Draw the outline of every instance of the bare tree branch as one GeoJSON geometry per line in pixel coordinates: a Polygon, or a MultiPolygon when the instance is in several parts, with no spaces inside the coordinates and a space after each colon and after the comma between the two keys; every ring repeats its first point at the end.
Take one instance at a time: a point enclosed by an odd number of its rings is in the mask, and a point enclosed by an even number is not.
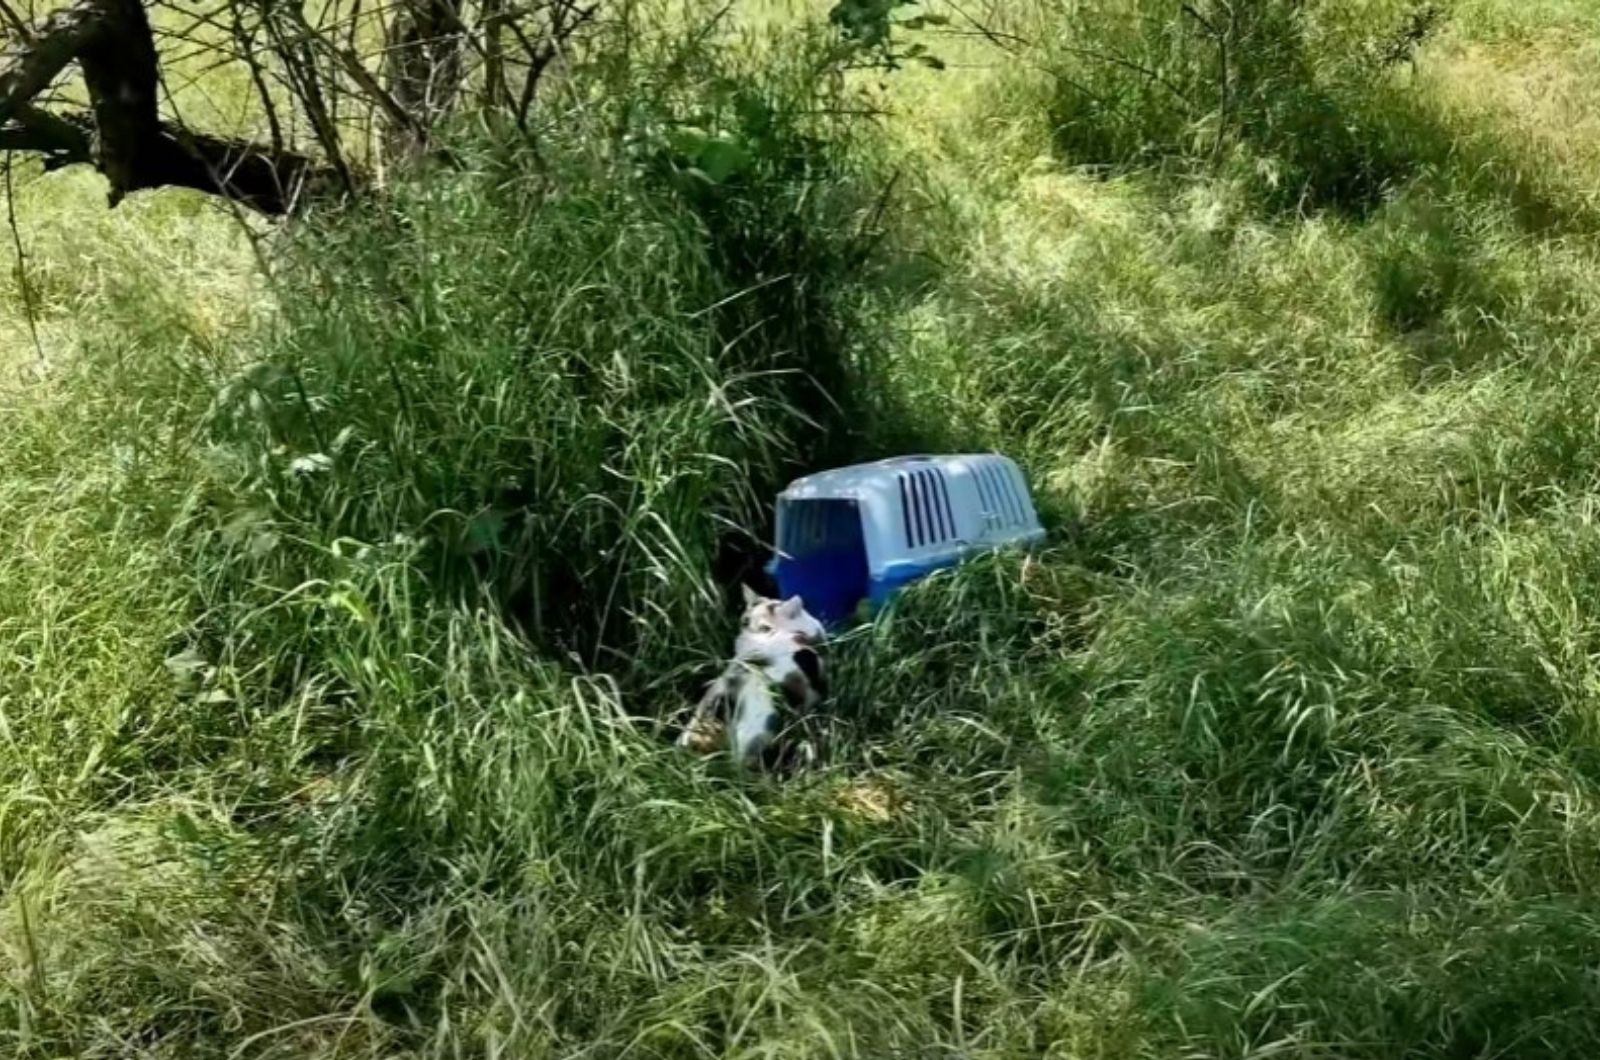
{"type": "Polygon", "coordinates": [[[408,120],[392,120],[386,146],[391,158],[412,157],[427,149],[435,125],[453,106],[465,75],[463,56],[464,38],[457,0],[408,0],[399,5],[386,32],[385,52],[388,65],[388,86],[391,99],[408,120]]]}
{"type": "Polygon", "coordinates": [[[464,88],[475,76],[484,78],[479,105],[511,114],[524,129],[541,81],[575,34],[594,18],[604,0],[337,0],[306,11],[303,0],[212,0],[182,5],[177,27],[155,28],[143,0],[76,0],[38,24],[22,13],[20,0],[0,0],[0,31],[12,41],[0,58],[0,150],[38,154],[48,169],[88,162],[108,179],[112,205],[136,190],[168,185],[201,189],[266,212],[286,212],[308,191],[349,193],[368,185],[347,161],[359,136],[350,119],[378,119],[392,159],[407,160],[432,149],[433,130],[462,102],[464,88]],[[164,113],[159,93],[174,61],[204,70],[242,62],[260,103],[266,143],[205,134],[164,113]],[[61,109],[50,87],[75,62],[81,72],[89,109],[61,109]],[[376,56],[357,51],[359,25],[386,12],[389,18],[381,51],[386,70],[371,66],[376,56]],[[308,122],[318,151],[295,150],[296,126],[308,122]],[[513,91],[512,70],[522,83],[513,91]]]}
{"type": "Polygon", "coordinates": [[[104,30],[100,0],[80,0],[75,4],[52,15],[36,34],[12,49],[0,69],[0,124],[9,119],[18,107],[29,102],[47,88],[88,43],[104,30]]]}
{"type": "Polygon", "coordinates": [[[26,105],[18,108],[13,124],[0,128],[0,149],[43,154],[46,171],[74,164],[93,161],[92,140],[92,121],[86,117],[75,120],[26,105]]]}
{"type": "MultiPolygon", "coordinates": [[[[302,194],[338,188],[338,177],[325,163],[308,155],[287,151],[273,154],[252,141],[199,134],[164,122],[143,156],[144,161],[127,192],[158,187],[184,187],[222,196],[268,214],[285,214],[302,194]]],[[[95,161],[92,145],[92,119],[82,114],[56,115],[33,110],[24,117],[0,129],[0,150],[42,154],[47,169],[95,161]]]]}
{"type": "Polygon", "coordinates": [[[258,24],[247,29],[239,5],[232,5],[234,17],[231,29],[233,38],[237,45],[249,72],[251,81],[267,123],[273,152],[280,155],[285,149],[285,141],[283,127],[267,79],[267,73],[258,56],[256,41],[262,27],[258,24]]]}
{"type": "Polygon", "coordinates": [[[0,0],[0,16],[4,21],[6,25],[19,41],[25,44],[32,44],[33,34],[31,26],[6,0],[0,0]]]}
{"type": "Polygon", "coordinates": [[[315,55],[307,39],[291,42],[285,37],[277,20],[268,21],[268,31],[294,91],[318,141],[346,192],[354,192],[357,182],[344,157],[343,143],[324,92],[321,73],[317,67],[315,55]]]}
{"type": "Polygon", "coordinates": [[[16,273],[30,335],[38,361],[43,366],[47,359],[38,331],[38,312],[31,279],[28,270],[28,259],[21,235],[16,212],[16,197],[13,177],[14,155],[7,149],[4,158],[4,186],[8,227],[12,237],[14,252],[17,258],[16,273]]]}
{"type": "Polygon", "coordinates": [[[334,44],[331,40],[316,36],[301,15],[301,22],[309,32],[308,39],[318,41],[338,63],[345,73],[367,98],[381,109],[396,127],[413,131],[421,129],[421,120],[381,86],[376,78],[353,50],[334,44]]]}

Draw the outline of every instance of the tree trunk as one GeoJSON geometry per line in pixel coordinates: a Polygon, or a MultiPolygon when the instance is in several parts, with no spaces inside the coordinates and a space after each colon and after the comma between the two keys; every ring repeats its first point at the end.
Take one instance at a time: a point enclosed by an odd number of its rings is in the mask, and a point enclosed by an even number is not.
{"type": "Polygon", "coordinates": [[[0,123],[10,119],[20,107],[28,103],[47,88],[88,43],[103,32],[103,15],[96,0],[79,0],[79,2],[52,15],[36,34],[9,49],[0,73],[0,123]]]}
{"type": "Polygon", "coordinates": [[[459,0],[401,0],[387,32],[388,94],[411,121],[390,121],[385,137],[386,157],[397,162],[410,161],[429,148],[429,141],[439,121],[450,112],[460,92],[464,75],[463,28],[459,0]]]}
{"type": "Polygon", "coordinates": [[[49,168],[86,161],[108,179],[112,206],[139,189],[171,185],[198,188],[273,214],[287,211],[307,193],[352,194],[369,182],[349,167],[336,103],[348,89],[382,115],[382,155],[401,166],[439,148],[431,139],[463,95],[470,48],[481,56],[486,108],[509,112],[524,129],[540,78],[568,40],[593,18],[602,0],[537,0],[531,9],[519,9],[505,0],[481,0],[469,26],[463,18],[465,0],[396,0],[385,36],[386,69],[374,72],[356,51],[353,37],[341,46],[336,30],[311,25],[298,3],[235,6],[233,26],[236,45],[249,50],[263,32],[300,112],[312,125],[322,157],[286,149],[264,66],[251,62],[251,76],[266,108],[273,142],[264,144],[202,134],[161,118],[161,64],[144,0],[74,0],[33,29],[0,3],[0,32],[13,39],[0,58],[0,150],[38,152],[49,168]],[[74,61],[80,66],[90,106],[87,112],[47,112],[34,104],[74,61]],[[504,44],[512,36],[520,47],[521,91],[513,99],[504,44]]]}
{"type": "Polygon", "coordinates": [[[148,20],[140,0],[99,0],[101,27],[80,49],[78,56],[89,98],[95,127],[94,153],[97,167],[110,183],[110,199],[113,206],[130,192],[146,186],[162,136],[158,102],[159,62],[148,20]]]}
{"type": "Polygon", "coordinates": [[[161,121],[159,107],[159,61],[150,25],[140,0],[81,0],[48,19],[36,34],[15,45],[0,64],[0,124],[0,149],[40,152],[49,168],[89,161],[108,179],[113,206],[134,190],[166,186],[190,187],[221,195],[268,213],[286,212],[303,192],[339,185],[332,168],[304,154],[277,150],[250,142],[194,133],[161,121]],[[74,59],[80,64],[91,107],[88,114],[53,114],[35,108],[32,103],[74,59]]]}

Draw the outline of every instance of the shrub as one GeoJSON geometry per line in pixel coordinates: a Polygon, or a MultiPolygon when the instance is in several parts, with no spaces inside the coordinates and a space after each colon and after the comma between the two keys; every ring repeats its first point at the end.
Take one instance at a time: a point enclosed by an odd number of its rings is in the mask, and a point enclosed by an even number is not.
{"type": "Polygon", "coordinates": [[[1394,82],[1390,72],[1436,26],[1440,13],[1430,4],[1381,2],[1352,5],[1294,0],[1240,0],[1230,3],[1180,3],[1175,0],[1102,0],[1088,5],[1073,4],[1052,14],[1053,35],[1044,47],[1054,86],[1050,109],[1059,149],[1072,163],[1124,167],[1170,162],[1198,163],[1228,160],[1244,167],[1267,202],[1278,207],[1365,209],[1376,203],[1385,188],[1413,172],[1440,140],[1394,82]]]}
{"type": "Polygon", "coordinates": [[[375,549],[412,548],[428,591],[493,597],[539,648],[619,672],[665,668],[715,610],[713,567],[727,538],[762,531],[773,491],[794,469],[850,450],[862,419],[846,404],[853,378],[845,353],[850,283],[866,263],[871,219],[856,216],[846,144],[828,140],[826,121],[809,116],[832,98],[831,75],[800,36],[804,64],[740,68],[687,82],[680,53],[628,65],[608,91],[617,113],[598,118],[578,99],[534,150],[470,139],[457,150],[459,166],[303,231],[282,276],[283,322],[265,357],[226,385],[215,412],[219,460],[235,470],[219,502],[229,541],[280,542],[289,560],[264,559],[284,580],[303,577],[293,542],[375,549]]]}

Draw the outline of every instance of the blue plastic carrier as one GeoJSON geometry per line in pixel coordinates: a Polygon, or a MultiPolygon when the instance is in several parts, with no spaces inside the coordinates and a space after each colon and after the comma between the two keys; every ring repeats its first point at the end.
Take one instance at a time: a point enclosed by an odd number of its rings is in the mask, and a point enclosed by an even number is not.
{"type": "Polygon", "coordinates": [[[902,587],[937,570],[954,566],[973,554],[1007,546],[1036,544],[1045,537],[1025,480],[1015,462],[998,454],[903,457],[824,472],[796,480],[779,496],[776,514],[776,555],[767,568],[784,596],[801,595],[807,610],[829,625],[850,618],[864,599],[877,609],[902,587]]]}

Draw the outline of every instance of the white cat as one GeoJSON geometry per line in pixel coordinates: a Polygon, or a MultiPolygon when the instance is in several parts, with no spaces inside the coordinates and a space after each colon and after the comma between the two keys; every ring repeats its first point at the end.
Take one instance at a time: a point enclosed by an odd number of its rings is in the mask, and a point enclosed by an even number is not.
{"type": "MultiPolygon", "coordinates": [[[[678,746],[705,753],[726,747],[736,761],[747,766],[758,766],[783,728],[783,708],[807,712],[820,702],[825,688],[818,648],[826,638],[822,623],[806,611],[799,596],[785,601],[770,600],[744,587],[746,609],[732,659],[720,677],[711,683],[679,738],[678,746]]],[[[804,758],[812,756],[810,748],[798,748],[804,758]]]]}

